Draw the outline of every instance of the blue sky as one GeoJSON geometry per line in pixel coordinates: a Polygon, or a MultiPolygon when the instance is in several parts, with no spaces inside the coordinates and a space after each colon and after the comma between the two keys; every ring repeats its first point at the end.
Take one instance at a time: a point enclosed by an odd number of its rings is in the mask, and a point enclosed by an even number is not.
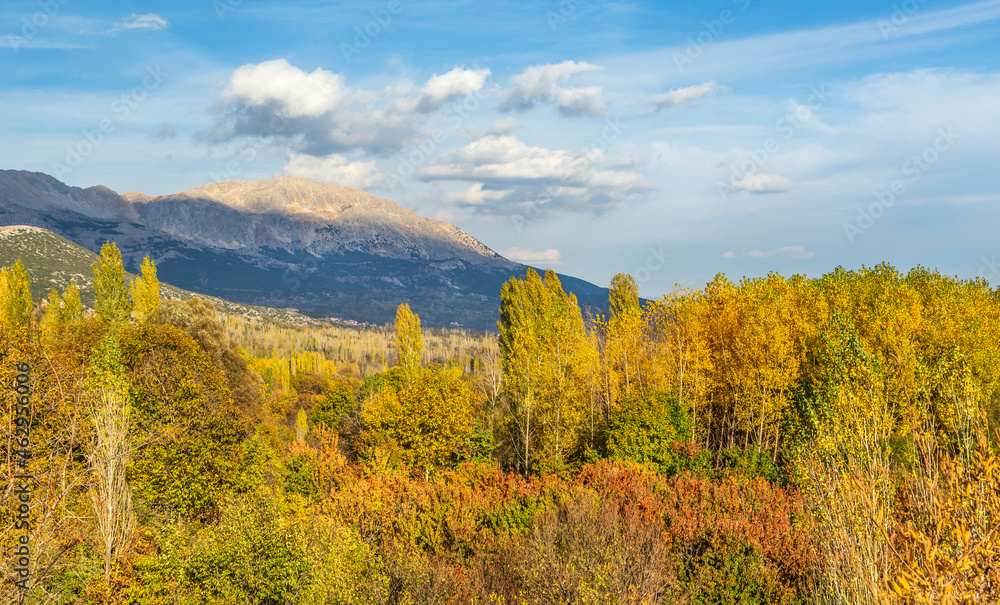
{"type": "Polygon", "coordinates": [[[721,271],[732,279],[769,273],[821,275],[839,265],[851,268],[888,261],[904,271],[920,263],[965,278],[980,276],[1000,283],[1000,65],[1000,0],[970,3],[927,0],[813,3],[724,0],[713,2],[480,2],[392,1],[339,3],[218,0],[125,3],[72,0],[3,0],[0,14],[0,167],[45,172],[75,186],[103,185],[161,196],[221,179],[257,179],[289,174],[360,187],[429,216],[456,224],[489,246],[515,259],[606,284],[617,271],[635,274],[644,296],[655,297],[681,287],[699,287],[721,271]]]}

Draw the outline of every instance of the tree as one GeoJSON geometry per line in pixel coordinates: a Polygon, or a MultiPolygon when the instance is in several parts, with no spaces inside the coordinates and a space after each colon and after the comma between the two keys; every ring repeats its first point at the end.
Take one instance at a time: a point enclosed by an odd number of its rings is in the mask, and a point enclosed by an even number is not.
{"type": "Polygon", "coordinates": [[[394,330],[399,363],[408,381],[414,380],[419,369],[422,355],[422,335],[419,316],[411,312],[408,303],[401,303],[397,309],[394,330]]]}
{"type": "Polygon", "coordinates": [[[179,328],[196,342],[209,356],[213,364],[224,371],[233,398],[239,407],[246,412],[255,413],[261,401],[263,385],[260,376],[249,370],[246,358],[241,354],[237,345],[230,339],[211,302],[201,299],[193,298],[186,301],[163,301],[148,322],[149,324],[170,325],[179,328]]]}
{"type": "Polygon", "coordinates": [[[57,289],[52,288],[49,293],[42,317],[39,323],[39,330],[47,342],[53,342],[58,329],[63,322],[64,311],[62,299],[57,289]]]}
{"type": "Polygon", "coordinates": [[[131,284],[130,291],[133,308],[133,314],[140,323],[147,322],[154,314],[160,305],[160,284],[157,278],[155,263],[147,254],[142,262],[139,275],[131,284]]]}
{"type": "Polygon", "coordinates": [[[472,390],[462,378],[460,368],[451,368],[443,370],[432,369],[420,371],[413,381],[399,389],[389,383],[363,405],[362,416],[365,426],[363,441],[368,447],[394,450],[407,465],[424,470],[426,476],[431,469],[438,467],[461,455],[467,448],[473,429],[474,408],[472,390]]]}
{"type": "Polygon", "coordinates": [[[26,269],[22,262],[18,259],[9,269],[5,268],[0,273],[0,294],[4,324],[22,330],[30,327],[33,313],[33,305],[30,290],[30,278],[26,269]]]}
{"type": "Polygon", "coordinates": [[[126,477],[131,454],[129,388],[121,363],[121,355],[117,340],[109,334],[95,353],[91,366],[90,390],[95,398],[89,415],[94,432],[88,460],[95,482],[90,492],[102,545],[105,582],[109,580],[113,562],[128,552],[133,541],[136,521],[132,506],[132,491],[126,477]]]}
{"type": "Polygon", "coordinates": [[[96,311],[101,320],[113,326],[120,326],[127,323],[131,311],[125,274],[121,253],[115,244],[111,242],[106,242],[101,249],[99,258],[97,263],[93,264],[95,303],[96,311]]]}
{"type": "Polygon", "coordinates": [[[644,312],[639,302],[637,285],[633,277],[626,274],[618,274],[613,277],[609,289],[610,316],[606,321],[599,317],[596,323],[598,330],[598,346],[601,357],[600,387],[605,401],[605,413],[608,418],[617,411],[619,399],[626,401],[644,395],[647,371],[648,357],[644,350],[644,312]]]}
{"type": "Polygon", "coordinates": [[[75,282],[71,282],[66,288],[63,293],[62,300],[62,321],[69,322],[77,321],[83,318],[83,309],[79,289],[75,282]]]}
{"type": "Polygon", "coordinates": [[[504,396],[508,409],[510,445],[525,472],[535,467],[554,470],[563,468],[570,453],[579,449],[590,395],[588,387],[594,352],[587,337],[575,296],[564,292],[555,273],[547,270],[544,280],[530,268],[523,280],[512,278],[503,286],[501,293],[501,318],[498,324],[504,396]]]}

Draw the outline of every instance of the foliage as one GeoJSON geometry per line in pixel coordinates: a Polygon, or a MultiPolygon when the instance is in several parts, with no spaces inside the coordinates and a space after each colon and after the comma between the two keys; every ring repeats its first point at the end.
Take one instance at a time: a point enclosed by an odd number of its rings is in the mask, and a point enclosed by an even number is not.
{"type": "Polygon", "coordinates": [[[128,288],[121,252],[113,242],[105,242],[101,249],[98,261],[92,265],[96,312],[98,316],[109,325],[118,326],[127,323],[131,312],[128,288]]]}
{"type": "Polygon", "coordinates": [[[420,366],[423,344],[419,317],[411,311],[408,303],[401,303],[397,309],[394,326],[394,330],[398,361],[399,366],[402,370],[408,381],[413,381],[416,377],[420,366]]]}
{"type": "Polygon", "coordinates": [[[140,269],[140,275],[131,283],[130,292],[132,303],[132,313],[138,322],[146,322],[154,315],[160,304],[160,285],[157,277],[155,263],[148,255],[143,258],[140,269]]]}
{"type": "Polygon", "coordinates": [[[365,428],[362,457],[372,457],[381,449],[397,453],[404,464],[428,472],[432,469],[454,461],[464,453],[473,429],[474,410],[471,390],[456,369],[439,370],[429,369],[419,372],[414,381],[398,389],[389,385],[364,404],[361,413],[365,428]]]}

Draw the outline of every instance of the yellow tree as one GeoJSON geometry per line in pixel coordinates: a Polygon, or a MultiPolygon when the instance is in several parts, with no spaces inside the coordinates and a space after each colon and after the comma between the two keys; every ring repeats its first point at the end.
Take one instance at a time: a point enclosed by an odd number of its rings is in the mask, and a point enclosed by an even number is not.
{"type": "Polygon", "coordinates": [[[147,254],[142,262],[139,276],[131,283],[130,290],[133,308],[132,313],[139,323],[145,323],[156,312],[160,303],[160,284],[157,278],[155,263],[147,254]]]}
{"type": "Polygon", "coordinates": [[[0,273],[0,304],[2,308],[4,323],[8,326],[21,330],[27,329],[31,324],[33,312],[33,305],[30,290],[30,278],[26,269],[22,262],[18,259],[9,269],[5,268],[0,273]]]}
{"type": "Polygon", "coordinates": [[[565,293],[555,273],[547,270],[544,280],[533,270],[529,269],[524,280],[511,278],[501,290],[501,318],[498,324],[504,397],[509,409],[511,447],[524,471],[534,468],[556,470],[564,468],[570,453],[583,445],[581,439],[585,434],[585,421],[590,401],[589,383],[595,360],[595,353],[585,331],[581,312],[574,295],[565,293]]]}
{"type": "Polygon", "coordinates": [[[71,282],[64,291],[62,297],[62,321],[67,322],[71,322],[79,320],[83,318],[83,308],[78,287],[75,282],[71,282]]]}
{"type": "Polygon", "coordinates": [[[419,317],[411,311],[408,303],[403,303],[398,306],[394,326],[394,333],[399,363],[408,381],[414,380],[419,372],[422,353],[422,333],[419,317]]]}
{"type": "Polygon", "coordinates": [[[606,319],[597,318],[598,346],[601,359],[599,381],[605,404],[605,413],[608,418],[615,412],[622,401],[628,401],[646,394],[648,373],[648,357],[644,340],[644,312],[639,302],[638,289],[634,278],[626,274],[618,274],[613,277],[609,289],[610,316],[606,319]]]}
{"type": "Polygon", "coordinates": [[[94,280],[95,306],[98,316],[105,322],[114,326],[119,326],[127,323],[131,311],[128,295],[128,288],[121,253],[114,243],[106,242],[101,249],[98,261],[92,265],[94,280]]]}
{"type": "Polygon", "coordinates": [[[42,317],[39,323],[39,330],[47,343],[53,342],[63,318],[64,312],[62,299],[57,289],[52,288],[49,293],[42,317]]]}
{"type": "Polygon", "coordinates": [[[427,477],[431,470],[461,456],[466,449],[473,429],[474,407],[472,389],[462,378],[461,369],[455,367],[442,370],[431,369],[418,372],[413,381],[398,389],[389,383],[364,405],[361,416],[365,426],[363,440],[369,447],[384,448],[396,452],[404,463],[413,468],[422,469],[427,477]]]}
{"type": "Polygon", "coordinates": [[[690,290],[678,290],[652,303],[647,314],[652,337],[650,345],[651,369],[650,380],[657,391],[667,392],[676,396],[678,401],[688,412],[693,421],[692,434],[683,436],[690,440],[708,440],[707,427],[699,421],[699,415],[705,410],[713,361],[708,349],[707,336],[704,323],[706,300],[702,292],[690,290]]]}

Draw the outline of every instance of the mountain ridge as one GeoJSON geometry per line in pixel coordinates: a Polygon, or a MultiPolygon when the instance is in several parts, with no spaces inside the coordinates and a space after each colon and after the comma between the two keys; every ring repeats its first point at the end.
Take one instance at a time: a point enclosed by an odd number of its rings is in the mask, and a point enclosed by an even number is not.
{"type": "MultiPolygon", "coordinates": [[[[117,243],[129,268],[135,269],[146,253],[154,257],[163,280],[189,290],[247,304],[299,308],[309,315],[346,317],[374,323],[389,322],[398,303],[407,301],[432,326],[460,325],[495,330],[501,284],[514,275],[522,276],[528,267],[509,260],[454,225],[420,216],[394,201],[353,188],[293,177],[253,181],[222,181],[158,197],[132,191],[120,195],[103,185],[83,189],[69,186],[44,173],[0,170],[0,223],[40,226],[96,252],[107,239],[117,243]]],[[[605,308],[606,290],[570,276],[560,276],[584,305],[605,308]]]]}

